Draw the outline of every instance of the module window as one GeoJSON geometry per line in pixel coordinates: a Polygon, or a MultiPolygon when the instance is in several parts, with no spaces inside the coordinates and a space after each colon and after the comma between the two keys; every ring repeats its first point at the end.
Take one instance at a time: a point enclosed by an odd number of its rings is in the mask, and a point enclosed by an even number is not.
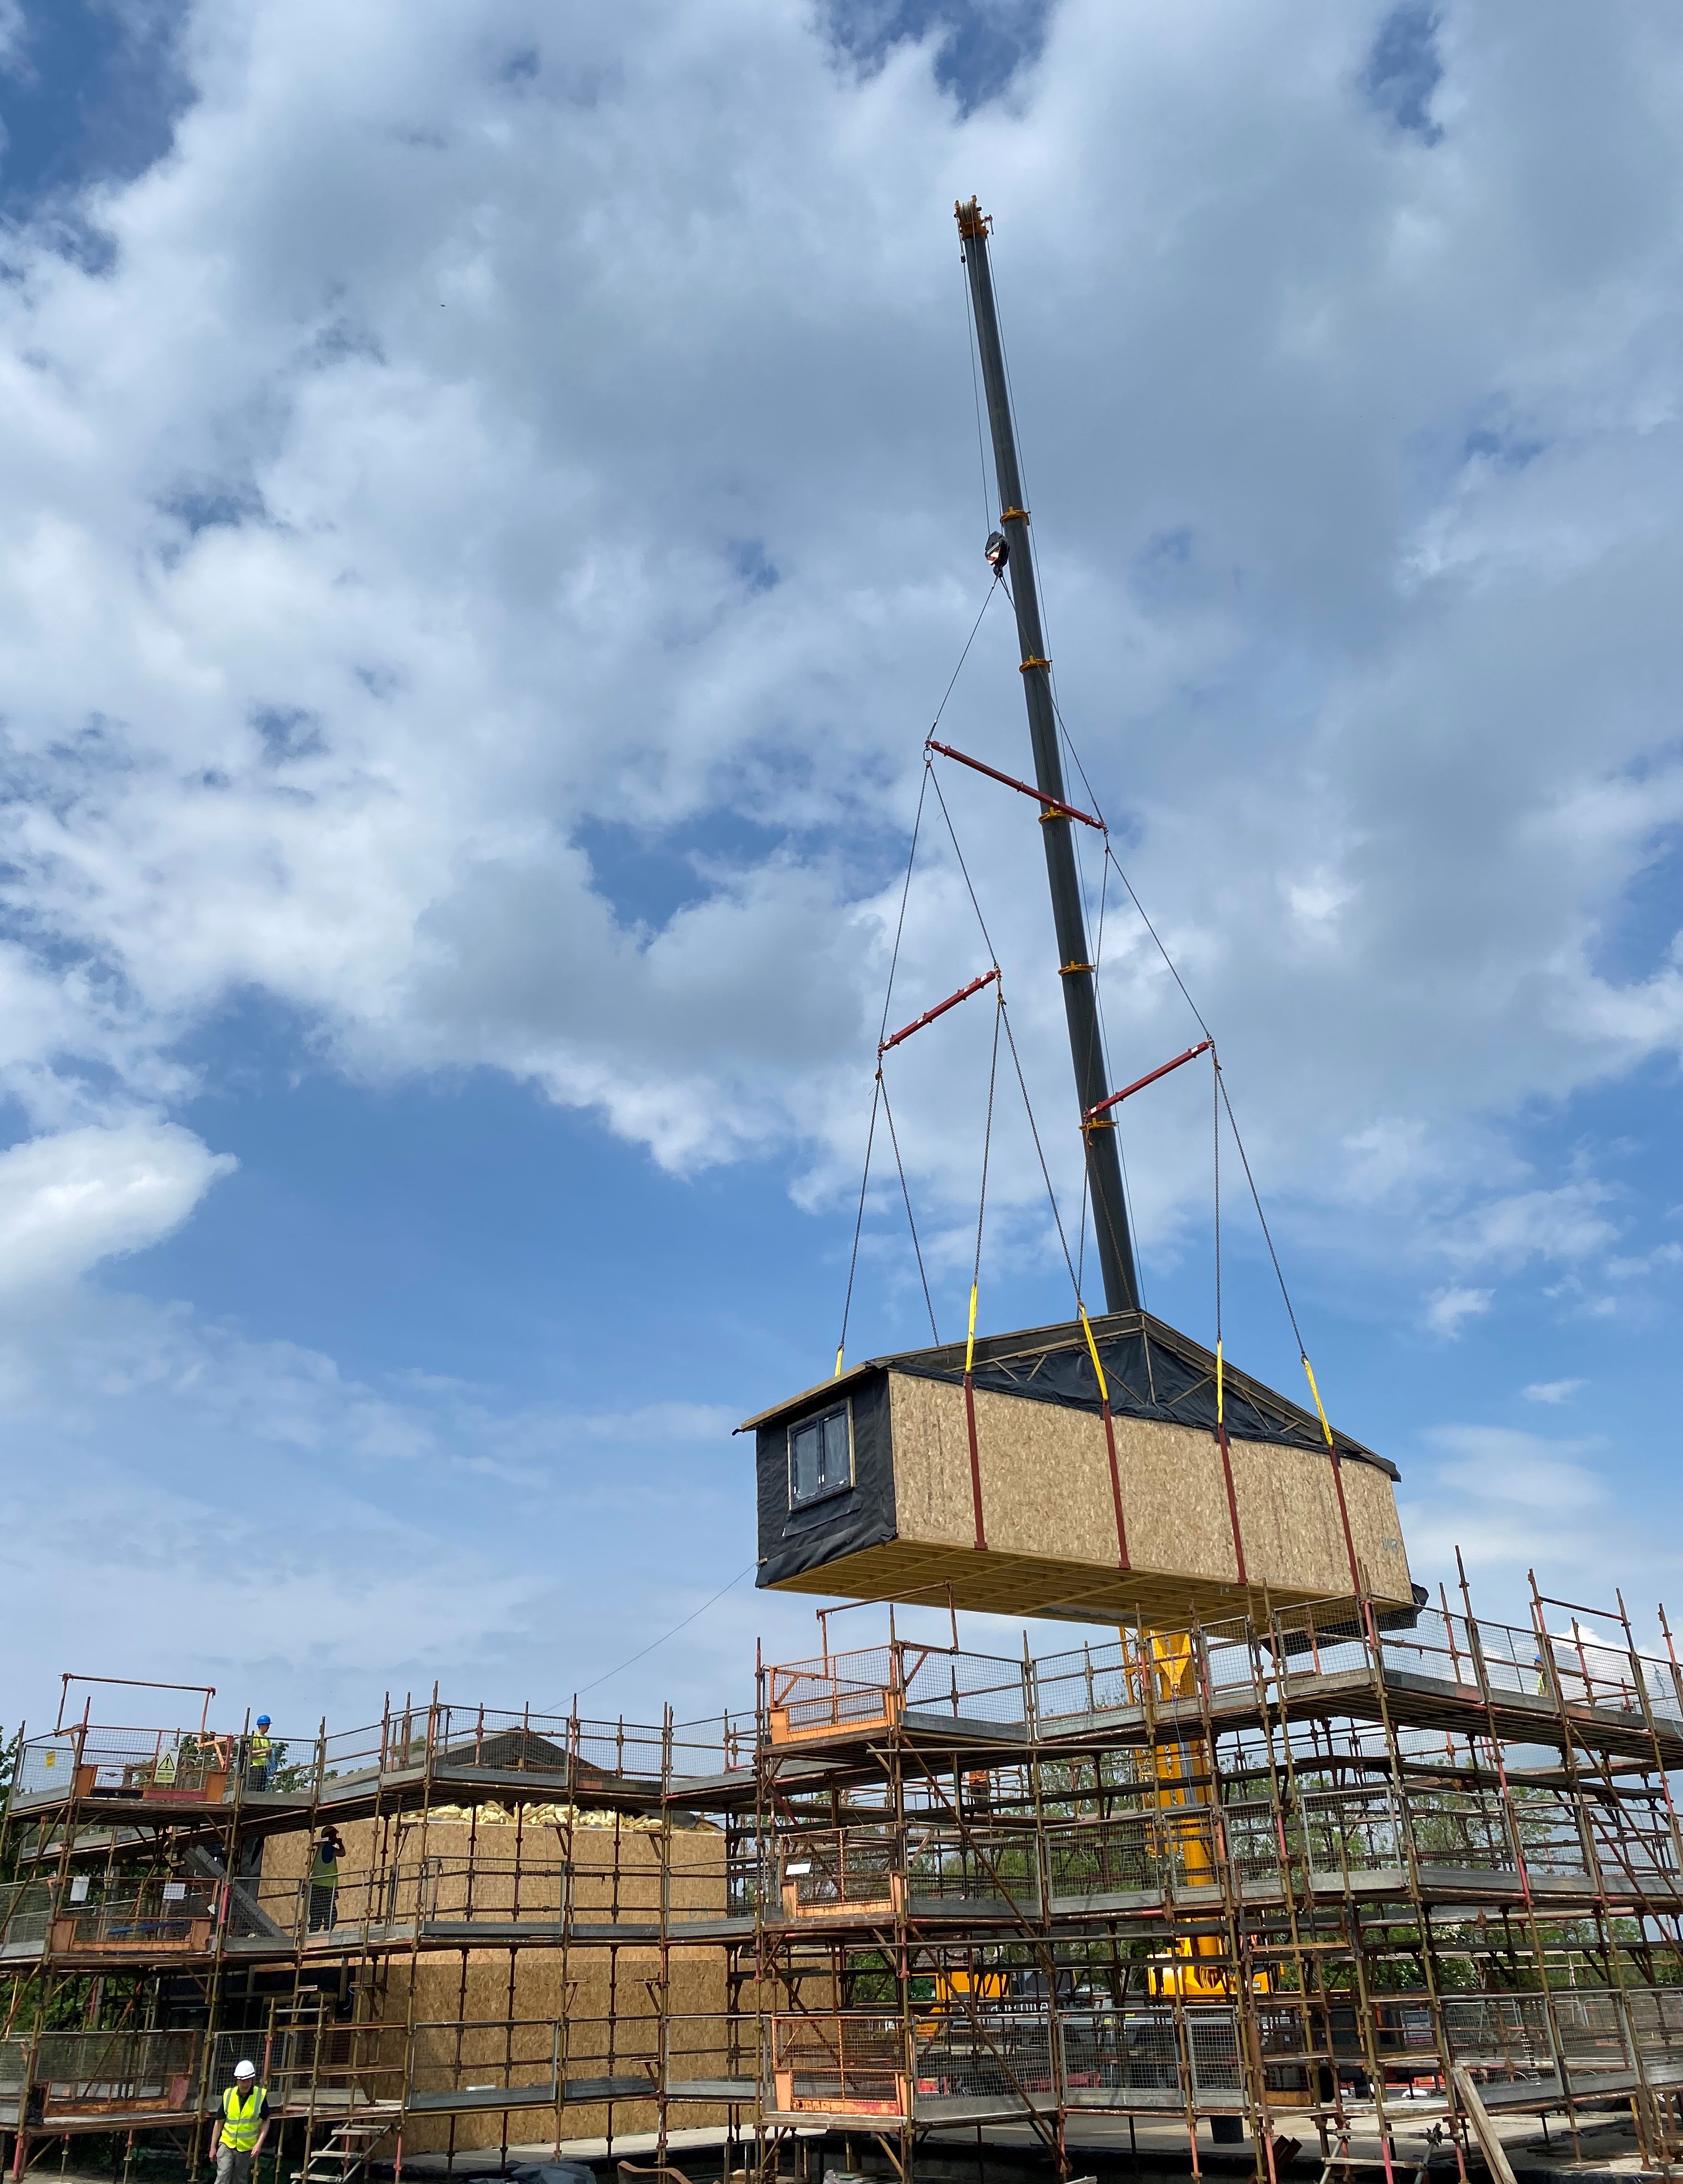
{"type": "Polygon", "coordinates": [[[789,1432],[789,1498],[792,1509],[846,1489],[853,1484],[850,1406],[845,1405],[797,1424],[789,1432]]]}

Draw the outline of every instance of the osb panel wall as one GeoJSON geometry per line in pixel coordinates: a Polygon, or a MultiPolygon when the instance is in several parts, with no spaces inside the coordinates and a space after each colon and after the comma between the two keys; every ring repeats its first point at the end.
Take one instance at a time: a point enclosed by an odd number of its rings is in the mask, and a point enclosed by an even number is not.
{"type": "MultiPolygon", "coordinates": [[[[975,1396],[984,1524],[989,1552],[1115,1568],[1119,1548],[1103,1420],[1092,1413],[980,1390],[975,1396]]],[[[1225,1585],[1237,1579],[1232,1529],[1218,1444],[1206,1429],[1119,1416],[1113,1421],[1130,1562],[1134,1570],[1225,1585]]],[[[1337,1594],[1348,1587],[1348,1566],[1330,1465],[1324,1454],[1285,1446],[1232,1440],[1230,1446],[1249,1583],[1311,1596],[1337,1594]]],[[[897,1532],[908,1546],[972,1548],[975,1536],[969,1440],[962,1388],[897,1373],[890,1376],[897,1532]]],[[[1352,1462],[1342,1467],[1354,1538],[1369,1585],[1385,1598],[1408,1599],[1409,1585],[1390,1479],[1373,1466],[1352,1462]]]]}
{"type": "MultiPolygon", "coordinates": [[[[547,2026],[564,2017],[566,2071],[570,2078],[603,2076],[610,2070],[608,2016],[613,2015],[612,2067],[616,2074],[630,2074],[657,2053],[658,2019],[649,1985],[658,1978],[658,1950],[639,1945],[611,1952],[604,1947],[570,1950],[564,1970],[561,1951],[525,1950],[515,1958],[512,2007],[508,1951],[473,1952],[467,1959],[465,1992],[460,1956],[422,1958],[416,1968],[415,2018],[419,2024],[441,2023],[461,2017],[490,2021],[464,2044],[463,2057],[470,2066],[495,2065],[505,2053],[503,2021],[513,2019],[517,2057],[548,2055],[547,2026]]],[[[687,2020],[725,2012],[727,1993],[723,1950],[675,1947],[669,1953],[669,2008],[687,2020]]],[[[504,2138],[505,2117],[494,2112],[455,2117],[453,2144],[458,2148],[496,2146],[504,2138]]],[[[405,2122],[405,2152],[442,2151],[452,2143],[450,2118],[418,2116],[405,2122]]],[[[576,2103],[563,2109],[562,2133],[570,2138],[605,2136],[610,2119],[606,2103],[576,2103]]],[[[510,2143],[535,2143],[552,2137],[553,2111],[528,2109],[509,2112],[505,2123],[510,2143]]],[[[615,2134],[652,2130],[658,2118],[652,2100],[614,2103],[612,2119],[615,2134]]],[[[400,2022],[408,2004],[408,1966],[394,1967],[387,2001],[387,2017],[400,2022]]],[[[433,2036],[441,2062],[456,2053],[453,2036],[433,2036]]],[[[524,2074],[532,2082],[543,2074],[535,2067],[524,2074]]]]}
{"type": "MultiPolygon", "coordinates": [[[[489,2020],[465,2037],[460,2053],[466,2076],[499,2083],[509,2020],[524,2082],[546,2076],[553,2025],[564,2019],[568,2075],[576,2078],[608,2074],[608,2015],[614,2015],[614,2069],[621,2072],[655,2053],[657,2014],[648,1983],[658,1978],[659,1951],[648,1944],[574,1943],[571,1947],[522,1946],[511,1961],[508,1948],[436,1951],[391,1959],[379,2022],[405,2024],[413,1975],[417,2024],[489,2020]]],[[[658,1918],[662,1844],[658,1830],[629,1815],[616,1830],[610,1814],[556,1819],[556,1808],[529,1806],[520,1829],[500,1805],[480,1806],[476,1829],[453,1808],[443,1816],[412,1814],[388,1830],[369,1819],[343,1824],[341,1903],[358,1908],[384,1839],[388,1859],[409,1868],[425,1853],[445,1863],[437,1914],[458,1912],[472,1858],[474,1907],[493,1917],[512,1895],[517,1835],[522,1865],[553,1869],[571,1851],[576,1919],[591,1923],[658,1918]]],[[[721,1914],[726,1907],[725,1836],[704,1822],[675,1829],[669,1839],[672,1918],[721,1914]]],[[[669,2010],[692,2020],[725,2011],[727,1996],[725,1951],[719,1946],[675,1944],[669,1951],[669,2010]]],[[[490,2113],[456,2118],[453,2142],[448,2117],[414,2117],[404,2126],[405,2152],[492,2147],[503,2142],[505,2117],[490,2113]]],[[[271,1837],[264,1843],[263,1886],[277,1896],[304,1881],[315,1838],[303,1830],[271,1837]]],[[[553,2132],[553,2111],[526,2109],[506,2117],[509,2143],[547,2142],[553,2132]]],[[[431,2067],[419,2070],[419,2085],[457,2083],[454,2033],[431,2036],[431,2067]]],[[[561,2126],[566,2137],[602,2137],[609,2126],[606,2105],[568,2105],[561,2126]]],[[[615,2134],[654,2128],[653,2103],[628,2101],[613,2107],[615,2134]]],[[[723,2026],[689,2025],[685,2044],[698,2055],[712,2037],[722,2043],[717,2066],[694,2075],[723,2072],[723,2026]]]]}
{"type": "Polygon", "coordinates": [[[1114,1421],[1130,1562],[1136,1568],[1158,1572],[1172,1572],[1219,1583],[1232,1582],[1236,1568],[1219,1448],[1210,1435],[1194,1429],[1144,1419],[1118,1418],[1114,1421]]]}
{"type": "Polygon", "coordinates": [[[970,1546],[974,1540],[967,1432],[962,1390],[942,1382],[890,1373],[889,1388],[897,1533],[904,1540],[970,1546]]]}
{"type": "Polygon", "coordinates": [[[1412,1597],[1412,1580],[1391,1480],[1370,1465],[1346,1462],[1341,1468],[1358,1563],[1369,1590],[1383,1597],[1407,1600],[1412,1597]]]}

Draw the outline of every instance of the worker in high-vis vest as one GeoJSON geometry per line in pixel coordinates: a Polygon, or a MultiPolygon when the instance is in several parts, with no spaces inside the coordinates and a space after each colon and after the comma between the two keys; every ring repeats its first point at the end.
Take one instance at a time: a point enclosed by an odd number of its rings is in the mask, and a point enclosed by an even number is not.
{"type": "Polygon", "coordinates": [[[328,1930],[336,1924],[336,1897],[340,1875],[339,1862],[346,1847],[336,1830],[330,1825],[323,1830],[314,1850],[309,1879],[308,1902],[308,1925],[311,1931],[328,1930]]]}
{"type": "Polygon", "coordinates": [[[249,1739],[247,1762],[247,1788],[260,1792],[267,1790],[272,1747],[269,1734],[270,1719],[265,1713],[258,1717],[254,1732],[249,1739]]]}
{"type": "Polygon", "coordinates": [[[269,2114],[267,2089],[258,2083],[255,2064],[243,2059],[235,2067],[233,2083],[225,2089],[212,2133],[210,2152],[215,2164],[216,2184],[247,2184],[254,2159],[261,2153],[268,2135],[269,2114]]]}

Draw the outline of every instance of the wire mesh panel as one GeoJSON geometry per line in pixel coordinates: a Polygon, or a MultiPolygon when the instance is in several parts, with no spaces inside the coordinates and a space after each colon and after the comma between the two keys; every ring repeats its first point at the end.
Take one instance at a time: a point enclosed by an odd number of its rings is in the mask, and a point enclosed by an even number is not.
{"type": "Polygon", "coordinates": [[[900,1685],[907,1709],[921,1715],[936,1715],[1000,1726],[1021,1726],[1026,1717],[1027,1681],[1023,1663],[902,1641],[897,1644],[900,1685]]]}
{"type": "Polygon", "coordinates": [[[1595,2078],[1610,2074],[1623,2075],[1633,2067],[1622,1995],[1615,1991],[1576,1988],[1556,1992],[1551,1997],[1559,2059],[1569,2073],[1574,2093],[1582,2096],[1593,2092],[1595,2078]]]}
{"type": "Polygon", "coordinates": [[[1450,1685],[1470,1693],[1479,1689],[1477,1656],[1471,1628],[1464,1617],[1448,1615],[1436,1608],[1421,1608],[1406,1629],[1379,1630],[1380,1657],[1386,1669],[1450,1685]]]}
{"type": "Polygon", "coordinates": [[[1030,1674],[1034,1719],[1043,1734],[1057,1735],[1061,1729],[1090,1721],[1092,1718],[1135,1711],[1143,1704],[1143,1695],[1137,1654],[1117,1642],[1048,1655],[1035,1661],[1030,1674]]]}
{"type": "Polygon", "coordinates": [[[1449,2059],[1509,2081],[1554,2071],[1554,2056],[1546,1997],[1539,1993],[1447,1997],[1441,2005],[1449,2059]]]}
{"type": "Polygon", "coordinates": [[[779,1861],[779,1894],[786,1917],[820,1916],[845,1908],[891,1908],[902,1898],[903,1858],[898,1833],[890,1826],[860,1826],[846,1829],[816,1830],[797,1839],[786,1848],[779,1861]]]}
{"type": "Polygon", "coordinates": [[[107,1952],[143,1955],[158,1952],[207,1950],[220,1905],[221,1883],[197,1880],[154,1878],[134,1888],[116,1887],[110,1893],[98,1893],[84,1876],[64,1884],[54,1909],[50,1936],[56,1952],[107,1952]]]}
{"type": "Polygon", "coordinates": [[[775,1743],[848,1727],[869,1726],[893,1719],[899,1710],[893,1650],[881,1646],[773,1668],[768,1673],[769,1737],[775,1743]]]}
{"type": "Polygon", "coordinates": [[[989,2109],[1052,2106],[1056,2098],[1050,2014],[1042,2002],[981,1999],[972,2008],[949,2007],[936,2021],[919,2025],[915,2050],[915,2069],[920,2113],[929,2108],[927,2096],[947,2102],[981,2104],[989,2109]]]}
{"type": "Polygon", "coordinates": [[[1054,1904],[1069,1905],[1087,1899],[1160,1896],[1168,1884],[1155,1814],[1138,1813],[1104,1819],[1058,1826],[1047,1832],[1047,1850],[1051,1895],[1054,1904]]]}
{"type": "Polygon", "coordinates": [[[1169,1808],[1154,1816],[1160,1865],[1175,1897],[1222,1888],[1225,1883],[1215,1814],[1208,1807],[1190,1805],[1169,1808]]]}
{"type": "MultiPolygon", "coordinates": [[[[1451,1627],[1460,1634],[1462,1645],[1470,1647],[1475,1633],[1478,1657],[1486,1682],[1495,1696],[1515,1692],[1535,1698],[1549,1696],[1541,1644],[1534,1630],[1475,1619],[1470,1625],[1464,1618],[1450,1618],[1451,1627]]],[[[1469,1672],[1465,1680],[1475,1683],[1476,1674],[1469,1672]]],[[[1387,1641],[1387,1649],[1394,1643],[1400,1645],[1401,1641],[1387,1641]]]]}
{"type": "Polygon", "coordinates": [[[968,1830],[927,1828],[910,1830],[907,1841],[906,1886],[914,1916],[1037,1913],[1040,1896],[1036,1837],[1031,1827],[993,1827],[968,1830]]]}
{"type": "Polygon", "coordinates": [[[69,1797],[74,1787],[79,1731],[70,1730],[28,1741],[18,1753],[11,1795],[15,1798],[55,1794],[69,1797]]]}
{"type": "Polygon", "coordinates": [[[1083,2107],[1178,2108],[1185,2103],[1183,2052],[1174,2013],[1169,2008],[1125,2010],[1102,2008],[1066,2012],[1060,2025],[1065,2095],[1071,2105],[1083,2107]]]}
{"type": "Polygon", "coordinates": [[[1253,2021],[1264,2091],[1272,2103],[1291,2105],[1313,2105],[1322,2092],[1331,2092],[1330,2084],[1323,2085],[1310,2053],[1315,2045],[1312,2025],[1304,2010],[1285,2003],[1259,2002],[1254,2010],[1253,2021]]]}
{"type": "Polygon", "coordinates": [[[1278,1890],[1282,1881],[1280,1838],[1275,1808],[1269,1802],[1253,1799],[1224,1803],[1219,1814],[1226,1852],[1228,1867],[1239,1894],[1278,1890]]]}
{"type": "Polygon", "coordinates": [[[1184,2017],[1194,2100],[1200,2105],[1231,2106],[1243,2103],[1242,2053],[1236,2013],[1230,2006],[1186,2004],[1184,2017]]]}
{"type": "Polygon", "coordinates": [[[1303,1680],[1370,1674],[1375,1665],[1364,1624],[1344,1602],[1334,1608],[1325,1604],[1311,1603],[1276,1612],[1271,1647],[1278,1664],[1275,1674],[1295,1685],[1303,1680]]]}
{"type": "Polygon", "coordinates": [[[1407,1864],[1402,1818],[1397,1794],[1389,1785],[1350,1790],[1303,1791],[1298,1799],[1297,1817],[1306,1862],[1314,1884],[1349,1886],[1376,1875],[1394,1876],[1407,1864]]]}
{"type": "Polygon", "coordinates": [[[1503,1800],[1497,1791],[1472,1786],[1447,1788],[1414,1788],[1408,1792],[1408,1815],[1423,1882],[1430,1886],[1433,1868],[1511,1876],[1517,1885],[1519,1863],[1503,1800]]]}
{"type": "MultiPolygon", "coordinates": [[[[1591,1877],[1579,1801],[1567,1793],[1521,1786],[1514,1791],[1512,1819],[1532,1887],[1541,1890],[1561,1886],[1586,1887],[1591,1877]]],[[[1670,1836],[1667,1829],[1662,1840],[1665,1864],[1669,1865],[1670,1836]]],[[[1631,1807],[1625,1816],[1626,1821],[1636,1817],[1638,1808],[1631,1807]]],[[[1628,1838],[1629,1826],[1622,1825],[1617,1834],[1628,1838]]],[[[1658,1880],[1664,1868],[1655,1867],[1652,1877],[1658,1880]]]]}
{"type": "Polygon", "coordinates": [[[0,1950],[10,1947],[19,1951],[38,1946],[47,1940],[53,1901],[53,1885],[44,1881],[22,1880],[0,1885],[0,1950]]]}
{"type": "Polygon", "coordinates": [[[14,2036],[0,2036],[0,2123],[14,2124],[20,2120],[26,2081],[28,2053],[31,2043],[29,2038],[14,2036]]]}
{"type": "Polygon", "coordinates": [[[569,1775],[573,1758],[571,1718],[442,1702],[429,1711],[427,1727],[434,1769],[443,1773],[467,1768],[553,1776],[564,1782],[569,1775]]]}
{"type": "Polygon", "coordinates": [[[1629,2025],[1645,2074],[1651,2081],[1675,2085],[1683,2080],[1683,1987],[1641,1987],[1627,1991],[1625,1998],[1629,2025]]]}
{"type": "Polygon", "coordinates": [[[782,2111],[825,2111],[897,2115],[906,2113],[908,2092],[903,2029],[897,2019],[877,2012],[836,2012],[820,2014],[774,2017],[771,2027],[775,2104],[782,2111]]]}
{"type": "MultiPolygon", "coordinates": [[[[1659,1795],[1629,1795],[1610,1809],[1594,1799],[1585,1800],[1585,1810],[1596,1860],[1603,1882],[1609,1891],[1673,1900],[1683,1892],[1670,1815],[1659,1795]]],[[[1530,1861],[1532,1853],[1525,1812],[1521,1814],[1521,1829],[1530,1861]]]]}
{"type": "Polygon", "coordinates": [[[404,2083],[405,2029],[402,2024],[340,2023],[312,2011],[308,2021],[214,2033],[207,2061],[208,2084],[213,2105],[221,2088],[231,2083],[236,2063],[251,2060],[274,2100],[296,2109],[315,2104],[340,2108],[400,2098],[404,2083]]]}
{"type": "Polygon", "coordinates": [[[193,2092],[201,2036],[192,2031],[108,2031],[43,2034],[36,2058],[35,2079],[43,2090],[43,2120],[89,2110],[114,2112],[150,2109],[177,2113],[186,2110],[193,2092]]]}
{"type": "Polygon", "coordinates": [[[1247,1623],[1238,1621],[1207,1626],[1201,1634],[1205,1677],[1213,1697],[1257,1688],[1265,1679],[1264,1665],[1259,1656],[1256,1633],[1247,1623]]]}
{"type": "Polygon", "coordinates": [[[592,1772],[603,1778],[651,1786],[664,1780],[666,1757],[664,1733],[658,1727],[625,1723],[580,1721],[575,1725],[575,1744],[581,1781],[587,1786],[592,1772]]]}

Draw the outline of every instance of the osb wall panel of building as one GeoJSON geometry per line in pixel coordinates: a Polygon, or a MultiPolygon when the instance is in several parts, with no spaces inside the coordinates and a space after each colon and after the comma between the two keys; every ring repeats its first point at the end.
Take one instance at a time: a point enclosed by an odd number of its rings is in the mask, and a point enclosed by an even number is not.
{"type": "MultiPolygon", "coordinates": [[[[423,1958],[392,1969],[384,2015],[401,2022],[408,2008],[412,1975],[415,2024],[430,2028],[418,2042],[418,2082],[442,2086],[503,2081],[503,2060],[512,2052],[519,2081],[535,2085],[547,2076],[553,2025],[561,2023],[565,2073],[571,2079],[635,2074],[658,2056],[659,1951],[652,1946],[569,1949],[523,1949],[514,1957],[511,1991],[509,1952],[496,1950],[423,1958]],[[472,2027],[458,2037],[455,2027],[463,2020],[472,2027]]],[[[687,2020],[715,2020],[721,2047],[728,1993],[724,1950],[700,1947],[669,1950],[668,2011],[687,2020]]],[[[500,2113],[475,2113],[452,2119],[419,2115],[405,2123],[405,2152],[496,2146],[504,2139],[505,2117],[500,2113]]],[[[610,2126],[607,2103],[575,2103],[564,2109],[563,2133],[570,2138],[604,2136],[610,2126]]],[[[510,2142],[535,2142],[552,2136],[551,2110],[510,2111],[505,2123],[510,2142]]],[[[614,2103],[612,2125],[616,2134],[653,2129],[657,2116],[653,2101],[614,2103]]]]}
{"type": "MultiPolygon", "coordinates": [[[[669,1857],[669,1928],[690,1917],[719,1916],[726,1908],[725,1835],[708,1822],[682,1825],[667,1837],[644,1819],[533,1803],[519,1814],[489,1803],[470,1815],[456,1808],[341,1825],[339,1917],[357,1920],[375,1900],[402,1919],[414,1915],[422,1856],[431,1870],[427,1905],[438,1918],[529,1913],[560,1912],[559,1868],[570,1862],[575,1924],[646,1924],[659,1918],[663,1848],[669,1857]]],[[[481,1949],[439,1948],[386,1958],[384,1979],[360,1980],[364,2021],[419,2027],[415,2084],[425,2090],[508,2081],[536,2086],[549,2080],[558,2021],[569,2078],[630,2074],[657,2054],[659,1949],[648,1942],[573,1942],[564,1949],[553,1941],[481,1949]]],[[[727,1962],[723,1947],[674,1943],[668,1954],[667,2010],[683,2022],[694,2075],[721,2075],[726,2068],[727,1962]]],[[[272,1915],[291,1917],[307,1881],[316,1837],[303,1829],[266,1840],[259,1892],[272,1915]]],[[[451,2119],[415,2116],[405,2125],[406,2152],[493,2147],[504,2139],[505,2115],[492,2112],[451,2119]]],[[[553,2110],[522,2109],[506,2116],[509,2143],[538,2143],[553,2137],[553,2110]]],[[[562,2127],[565,2137],[604,2136],[610,2124],[605,2103],[567,2105],[562,2127]]],[[[652,2103],[615,2103],[611,2122],[616,2134],[654,2127],[652,2103]]]]}
{"type": "MultiPolygon", "coordinates": [[[[978,1463],[986,1543],[990,1552],[1115,1568],[1119,1543],[1103,1420],[1091,1413],[982,1390],[975,1395],[978,1463]]],[[[1237,1579],[1232,1526],[1219,1446],[1207,1429],[1119,1416],[1113,1423],[1130,1563],[1134,1570],[1227,1586],[1237,1579]]],[[[1317,1451],[1237,1440],[1229,1443],[1249,1584],[1311,1597],[1347,1591],[1348,1565],[1330,1460],[1317,1451]]],[[[897,1532],[907,1545],[973,1548],[975,1518],[969,1435],[962,1388],[898,1373],[889,1376],[897,1532]]],[[[1353,1535],[1367,1583],[1384,1598],[1408,1599],[1408,1579],[1390,1479],[1374,1466],[1350,1462],[1342,1467],[1353,1535]]]]}

